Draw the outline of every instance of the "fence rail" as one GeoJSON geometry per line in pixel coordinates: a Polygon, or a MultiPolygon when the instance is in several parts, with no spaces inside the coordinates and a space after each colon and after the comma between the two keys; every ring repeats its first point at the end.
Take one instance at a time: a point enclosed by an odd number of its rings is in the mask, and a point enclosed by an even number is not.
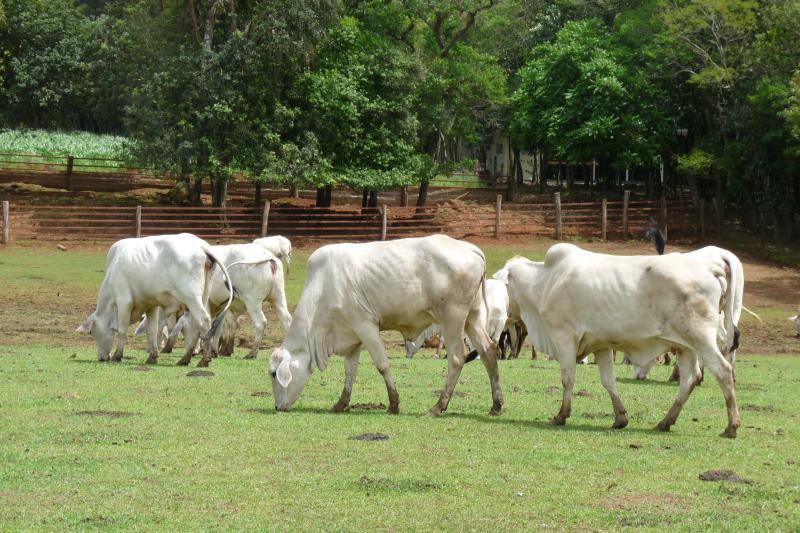
{"type": "Polygon", "coordinates": [[[189,232],[206,239],[221,240],[248,240],[268,234],[281,234],[290,238],[314,240],[364,240],[391,239],[443,232],[456,238],[530,235],[623,238],[641,235],[645,229],[657,223],[672,235],[697,236],[702,226],[694,207],[684,204],[662,201],[613,201],[560,203],[560,198],[552,203],[503,204],[498,196],[496,204],[444,204],[420,208],[404,207],[358,208],[342,206],[331,208],[301,207],[265,204],[261,207],[98,207],[13,205],[3,201],[2,224],[3,243],[9,240],[112,240],[127,237],[189,232]]]}

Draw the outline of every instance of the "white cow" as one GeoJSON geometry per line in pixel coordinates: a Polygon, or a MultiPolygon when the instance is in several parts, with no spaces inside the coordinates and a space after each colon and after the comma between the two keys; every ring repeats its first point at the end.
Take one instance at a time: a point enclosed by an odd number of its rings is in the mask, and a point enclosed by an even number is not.
{"type": "Polygon", "coordinates": [[[678,395],[672,407],[657,427],[665,432],[673,425],[700,374],[698,359],[715,375],[723,392],[728,410],[728,425],[722,436],[734,438],[740,422],[735,396],[732,367],[716,345],[722,323],[721,312],[730,308],[730,301],[734,296],[730,268],[724,269],[715,263],[688,254],[670,254],[662,256],[614,256],[589,252],[563,242],[550,248],[543,262],[535,262],[522,258],[512,258],[504,268],[511,299],[516,302],[534,345],[559,360],[563,390],[562,408],[550,422],[561,426],[570,415],[577,360],[594,352],[602,382],[611,397],[615,415],[614,428],[624,428],[628,423],[627,414],[616,390],[612,350],[625,351],[636,365],[644,365],[669,350],[677,351],[681,377],[678,395]]]}
{"type": "Polygon", "coordinates": [[[124,239],[115,243],[108,252],[106,272],[98,296],[96,310],[75,331],[91,334],[95,338],[99,361],[107,361],[117,334],[119,344],[110,360],[117,361],[122,360],[128,326],[144,314],[150,319],[147,331],[149,356],[146,363],[157,363],[158,349],[159,306],[173,313],[181,306],[185,306],[191,314],[187,329],[187,351],[177,364],[186,365],[191,359],[193,346],[201,333],[206,332],[209,337],[215,334],[233,295],[232,287],[228,289],[228,296],[223,311],[212,321],[207,308],[212,276],[218,264],[224,277],[229,277],[226,269],[210,250],[208,243],[191,234],[184,234],[124,239]]]}
{"type": "Polygon", "coordinates": [[[788,320],[792,321],[795,327],[796,331],[796,336],[800,337],[800,307],[798,307],[798,308],[795,315],[791,317],[788,318],[788,320]]]}
{"type": "Polygon", "coordinates": [[[292,249],[291,241],[287,238],[282,236],[271,236],[255,239],[252,243],[260,246],[271,252],[285,264],[287,271],[287,276],[290,270],[292,249]]]}
{"type": "MultiPolygon", "coordinates": [[[[263,302],[268,301],[274,308],[281,322],[284,332],[288,330],[291,320],[286,301],[282,266],[278,260],[271,252],[256,244],[235,244],[229,245],[212,246],[210,250],[226,268],[233,284],[235,296],[230,306],[231,317],[227,317],[205,348],[206,352],[218,350],[221,337],[226,344],[232,342],[231,337],[235,336],[238,317],[246,313],[254,325],[255,335],[251,348],[245,359],[252,359],[256,357],[260,346],[266,324],[266,318],[262,309],[263,302]]],[[[222,276],[218,273],[212,278],[209,305],[212,312],[216,312],[226,305],[228,291],[222,276]]],[[[184,314],[171,331],[170,338],[173,341],[186,325],[190,314],[184,314]]]]}
{"type": "MultiPolygon", "coordinates": [[[[739,345],[738,325],[743,308],[744,274],[742,263],[735,254],[725,249],[714,246],[708,246],[682,255],[694,257],[702,261],[708,261],[729,272],[731,296],[726,299],[724,313],[723,324],[719,331],[720,335],[719,342],[720,348],[728,361],[733,365],[735,361],[736,351],[739,345]]],[[[656,363],[657,359],[641,366],[634,366],[634,378],[639,379],[645,379],[651,369],[656,363]]],[[[663,253],[663,248],[658,249],[663,253]]]]}
{"type": "MultiPolygon", "coordinates": [[[[247,313],[254,326],[255,336],[250,350],[244,359],[251,359],[256,357],[260,346],[266,324],[266,318],[262,309],[263,302],[268,301],[275,309],[284,331],[288,331],[291,321],[291,316],[287,307],[282,266],[275,255],[258,244],[235,244],[224,246],[214,246],[210,249],[228,269],[235,291],[235,297],[230,310],[234,317],[247,313]]],[[[224,304],[225,290],[223,277],[214,275],[209,303],[212,310],[220,309],[224,304]]],[[[211,343],[212,348],[217,350],[221,328],[211,343]]]]}
{"type": "MultiPolygon", "coordinates": [[[[415,338],[420,331],[435,323],[440,325],[445,338],[460,339],[466,335],[478,349],[490,379],[493,401],[490,414],[499,414],[503,406],[496,359],[497,348],[486,332],[482,285],[485,274],[485,257],[476,246],[440,234],[427,237],[358,244],[349,243],[324,246],[313,253],[308,261],[308,276],[290,328],[282,346],[273,351],[270,366],[276,409],[286,411],[297,400],[314,368],[326,369],[330,354],[339,353],[345,357],[345,383],[340,399],[333,407],[333,411],[343,411],[348,407],[362,346],[371,354],[374,363],[385,380],[389,399],[388,413],[399,413],[399,396],[392,377],[388,357],[380,335],[381,330],[397,330],[407,339],[415,338]]],[[[448,350],[448,374],[446,383],[438,401],[427,414],[435,416],[446,410],[464,362],[464,343],[454,343],[448,350]]]]}

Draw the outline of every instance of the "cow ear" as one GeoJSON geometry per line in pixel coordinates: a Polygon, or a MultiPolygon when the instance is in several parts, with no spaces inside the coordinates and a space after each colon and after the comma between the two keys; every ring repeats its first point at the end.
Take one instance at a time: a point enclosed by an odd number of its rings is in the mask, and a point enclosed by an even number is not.
{"type": "Polygon", "coordinates": [[[291,368],[290,370],[291,360],[291,356],[285,356],[282,360],[276,371],[276,378],[282,387],[288,387],[292,379],[291,368]]]}
{"type": "Polygon", "coordinates": [[[494,274],[492,277],[506,285],[508,285],[508,279],[509,273],[507,269],[503,268],[494,274]]]}
{"type": "Polygon", "coordinates": [[[92,314],[81,324],[77,327],[75,331],[79,333],[91,333],[92,328],[94,323],[94,315],[92,314]]]}

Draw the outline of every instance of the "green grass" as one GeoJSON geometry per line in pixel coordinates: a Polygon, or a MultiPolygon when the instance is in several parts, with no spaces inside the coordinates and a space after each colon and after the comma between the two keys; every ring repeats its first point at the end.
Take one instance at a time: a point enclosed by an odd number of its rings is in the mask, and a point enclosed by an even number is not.
{"type": "MultiPolygon", "coordinates": [[[[292,413],[275,413],[266,369],[268,349],[281,340],[274,318],[258,360],[243,361],[244,351],[211,362],[212,377],[186,377],[187,369],[174,366],[177,355],[164,355],[151,371],[134,371],[146,356],[137,338],[121,364],[97,364],[92,343],[71,331],[91,310],[102,273],[107,245],[72,247],[65,254],[49,247],[17,245],[0,249],[0,282],[6,289],[0,319],[0,523],[3,531],[132,530],[146,531],[293,530],[357,531],[370,530],[434,531],[555,529],[560,530],[797,530],[800,526],[800,394],[800,364],[795,358],[740,355],[737,389],[743,424],[736,441],[716,437],[726,423],[721,391],[710,379],[694,391],[675,427],[667,434],[651,430],[675,397],[676,386],[664,382],[670,369],[656,366],[647,382],[631,381],[629,367],[617,366],[619,389],[632,423],[623,431],[610,430],[612,408],[593,365],[579,367],[572,418],[560,429],[546,423],[560,405],[560,378],[556,362],[525,359],[501,363],[501,379],[507,407],[501,417],[487,417],[491,401],[485,370],[478,362],[466,366],[448,412],[436,419],[420,416],[433,404],[444,381],[446,363],[425,352],[411,361],[402,357],[399,335],[386,335],[401,401],[401,415],[392,417],[380,410],[330,414],[343,382],[342,361],[337,356],[325,373],[315,372],[292,413]],[[698,475],[708,469],[731,469],[754,484],[699,481],[698,475]],[[348,438],[366,432],[386,433],[389,441],[363,442],[348,438]],[[80,415],[97,410],[131,413],[122,417],[80,415]]],[[[385,386],[365,353],[351,401],[387,403],[385,386]]],[[[522,245],[514,248],[485,248],[491,273],[515,252],[541,258],[543,247],[522,245]]],[[[286,289],[291,305],[299,299],[308,250],[297,250],[286,289]]]]}

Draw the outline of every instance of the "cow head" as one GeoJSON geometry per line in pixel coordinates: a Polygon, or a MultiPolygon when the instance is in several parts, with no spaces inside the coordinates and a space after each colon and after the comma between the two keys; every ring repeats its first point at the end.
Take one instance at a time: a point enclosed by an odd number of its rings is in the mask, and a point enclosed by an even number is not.
{"type": "Polygon", "coordinates": [[[109,359],[109,355],[113,346],[116,330],[116,328],[110,316],[99,316],[96,310],[80,325],[76,328],[76,332],[81,333],[88,333],[93,337],[96,343],[99,361],[105,361],[109,359]]]}
{"type": "Polygon", "coordinates": [[[273,350],[269,366],[269,372],[271,377],[276,410],[283,411],[288,411],[298,398],[302,391],[311,373],[310,362],[310,356],[306,353],[299,353],[294,357],[286,348],[280,347],[273,350]]]}
{"type": "Polygon", "coordinates": [[[794,324],[796,331],[796,335],[800,337],[800,306],[797,310],[796,314],[793,316],[788,318],[788,320],[792,321],[794,324]]]}

